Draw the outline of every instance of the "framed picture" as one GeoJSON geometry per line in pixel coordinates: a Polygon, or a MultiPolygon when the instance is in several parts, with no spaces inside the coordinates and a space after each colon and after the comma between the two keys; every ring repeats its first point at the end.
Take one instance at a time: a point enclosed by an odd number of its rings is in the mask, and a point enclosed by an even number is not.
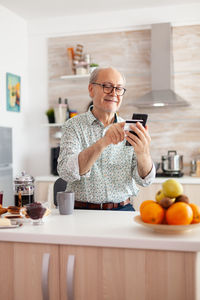
{"type": "Polygon", "coordinates": [[[20,92],[21,86],[21,80],[20,76],[9,73],[6,73],[6,85],[7,103],[7,110],[10,111],[19,112],[20,110],[20,98],[21,90],[20,92]]]}

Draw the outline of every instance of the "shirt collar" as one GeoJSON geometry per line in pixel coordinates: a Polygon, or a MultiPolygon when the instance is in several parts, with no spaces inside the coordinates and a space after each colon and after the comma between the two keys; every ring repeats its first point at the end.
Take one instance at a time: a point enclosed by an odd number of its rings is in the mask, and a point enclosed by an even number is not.
{"type": "MultiPolygon", "coordinates": [[[[89,108],[87,113],[88,117],[89,123],[92,124],[95,122],[99,122],[99,120],[93,115],[92,110],[93,106],[92,104],[89,108]]],[[[114,121],[113,123],[117,123],[118,121],[118,117],[116,113],[115,112],[114,121]]]]}

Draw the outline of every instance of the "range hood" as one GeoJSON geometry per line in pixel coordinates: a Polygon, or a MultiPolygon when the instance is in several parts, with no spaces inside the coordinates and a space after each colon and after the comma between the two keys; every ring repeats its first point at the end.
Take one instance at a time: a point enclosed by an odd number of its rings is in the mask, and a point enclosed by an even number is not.
{"type": "Polygon", "coordinates": [[[180,107],[189,106],[189,103],[187,102],[173,91],[173,83],[172,79],[173,71],[172,45],[171,31],[171,27],[170,23],[160,23],[158,24],[153,24],[151,32],[151,85],[152,91],[146,94],[140,98],[134,101],[133,105],[138,108],[157,107],[180,107]]]}

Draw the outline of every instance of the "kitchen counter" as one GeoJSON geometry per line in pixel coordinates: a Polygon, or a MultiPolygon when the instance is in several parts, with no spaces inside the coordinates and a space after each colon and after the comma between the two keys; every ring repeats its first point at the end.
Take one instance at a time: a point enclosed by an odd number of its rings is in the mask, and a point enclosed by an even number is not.
{"type": "Polygon", "coordinates": [[[73,215],[61,216],[57,209],[52,210],[52,214],[46,217],[44,224],[34,226],[30,223],[26,223],[19,228],[11,229],[4,229],[0,230],[0,241],[7,241],[31,243],[39,243],[58,244],[69,245],[92,246],[126,248],[143,249],[163,250],[186,251],[200,251],[200,227],[192,231],[186,232],[179,234],[162,234],[154,232],[134,222],[133,217],[139,213],[134,212],[102,211],[75,210],[73,215]]]}
{"type": "Polygon", "coordinates": [[[200,184],[200,177],[186,176],[186,175],[182,177],[156,177],[154,183],[162,183],[168,179],[172,179],[172,178],[178,181],[182,184],[200,184]]]}
{"type": "MultiPolygon", "coordinates": [[[[174,179],[178,180],[180,183],[185,184],[200,184],[200,177],[187,176],[185,175],[182,177],[174,177],[174,179]]],[[[57,176],[49,175],[47,176],[36,176],[35,179],[36,182],[42,181],[47,182],[55,182],[59,177],[57,176]]],[[[154,183],[161,183],[168,179],[172,178],[173,177],[156,177],[154,183]]]]}
{"type": "Polygon", "coordinates": [[[43,225],[34,225],[27,223],[17,229],[0,229],[0,262],[2,274],[6,274],[6,281],[4,276],[0,276],[0,298],[9,300],[18,299],[24,300],[45,299],[41,288],[43,280],[47,280],[50,299],[72,299],[65,292],[69,289],[74,291],[74,300],[100,299],[105,300],[112,299],[119,300],[124,299],[129,300],[133,299],[192,300],[198,300],[200,281],[200,229],[180,234],[160,234],[152,231],[134,222],[133,217],[138,214],[134,212],[103,211],[75,210],[73,215],[61,216],[57,210],[53,210],[51,215],[47,216],[43,225]],[[69,288],[72,281],[74,286],[69,288]],[[49,275],[44,277],[45,273],[49,275]]]}

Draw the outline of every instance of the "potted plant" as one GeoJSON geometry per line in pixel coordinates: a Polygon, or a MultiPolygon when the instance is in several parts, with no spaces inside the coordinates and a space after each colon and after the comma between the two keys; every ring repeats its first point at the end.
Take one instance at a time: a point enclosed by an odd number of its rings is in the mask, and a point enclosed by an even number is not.
{"type": "Polygon", "coordinates": [[[98,66],[99,68],[99,65],[95,63],[91,63],[90,66],[90,73],[92,73],[98,66]]]}
{"type": "Polygon", "coordinates": [[[48,118],[49,123],[55,123],[55,118],[54,109],[53,108],[49,108],[46,112],[46,114],[48,118]]]}

